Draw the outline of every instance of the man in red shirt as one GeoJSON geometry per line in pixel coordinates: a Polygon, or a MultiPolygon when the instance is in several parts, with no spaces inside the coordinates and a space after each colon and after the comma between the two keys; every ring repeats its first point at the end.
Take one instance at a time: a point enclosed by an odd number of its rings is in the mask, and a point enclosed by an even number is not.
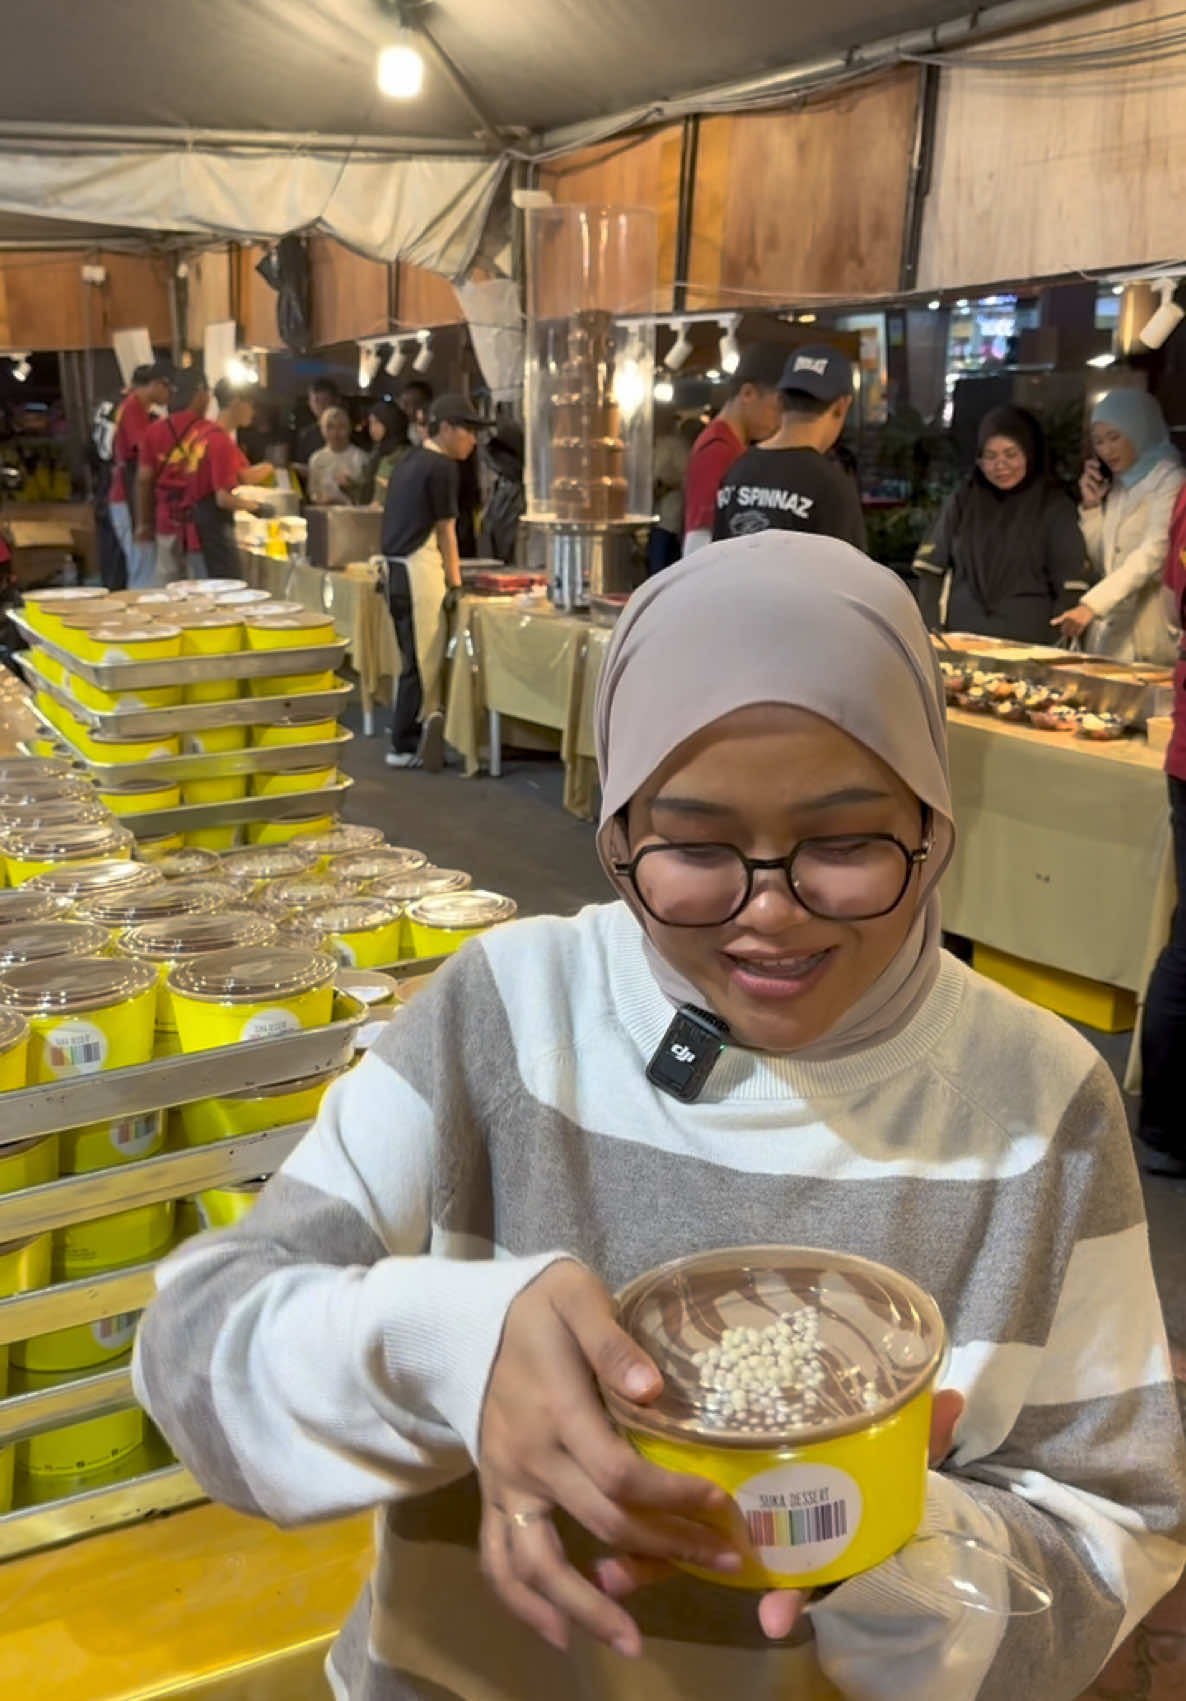
{"type": "Polygon", "coordinates": [[[141,443],[136,486],[136,543],[154,545],[157,581],[164,585],[185,575],[185,563],[182,534],[191,476],[197,461],[195,450],[205,427],[211,393],[204,373],[196,367],[179,372],[174,392],[175,411],[151,423],[141,443]]]}
{"type": "Polygon", "coordinates": [[[135,538],[131,505],[135,498],[140,449],[152,421],[151,409],[168,405],[171,389],[171,369],[163,362],[137,367],[133,373],[131,387],[116,412],[113,451],[114,466],[110,498],[110,517],[125,558],[128,587],[134,589],[151,588],[155,582],[155,547],[135,538]]]}
{"type": "MultiPolygon", "coordinates": [[[[1160,956],[1149,985],[1142,1021],[1142,1096],[1138,1129],[1138,1159],[1146,1172],[1186,1178],[1186,648],[1180,653],[1174,676],[1173,726],[1165,761],[1178,892],[1169,940],[1160,956]]],[[[1186,486],[1178,498],[1171,525],[1164,579],[1167,620],[1181,634],[1186,616],[1186,486]]]]}
{"type": "Polygon", "coordinates": [[[726,473],[747,447],[775,434],[782,420],[779,386],[787,351],[769,344],[752,344],[743,351],[727,400],[719,415],[702,431],[692,448],[684,483],[684,552],[685,557],[712,540],[718,490],[726,473]]]}
{"type": "Polygon", "coordinates": [[[266,462],[251,466],[232,434],[251,425],[254,415],[253,401],[238,392],[224,378],[214,387],[214,397],[219,410],[217,421],[204,420],[194,436],[183,536],[186,573],[192,579],[235,576],[238,561],[233,522],[234,511],[266,512],[266,505],[234,494],[235,486],[264,483],[272,477],[273,467],[266,462]]]}

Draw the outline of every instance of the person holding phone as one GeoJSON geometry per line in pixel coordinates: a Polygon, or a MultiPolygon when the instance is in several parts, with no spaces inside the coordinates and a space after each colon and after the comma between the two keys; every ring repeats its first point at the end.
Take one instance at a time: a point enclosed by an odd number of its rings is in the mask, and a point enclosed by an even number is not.
{"type": "Polygon", "coordinates": [[[1100,397],[1092,411],[1091,435],[1093,452],[1080,481],[1080,522],[1089,561],[1100,577],[1075,605],[1051,621],[1064,638],[1081,640],[1089,651],[1123,660],[1171,664],[1177,653],[1176,637],[1166,618],[1161,595],[1161,577],[1175,502],[1186,476],[1157,401],[1145,391],[1120,388],[1100,397]]]}

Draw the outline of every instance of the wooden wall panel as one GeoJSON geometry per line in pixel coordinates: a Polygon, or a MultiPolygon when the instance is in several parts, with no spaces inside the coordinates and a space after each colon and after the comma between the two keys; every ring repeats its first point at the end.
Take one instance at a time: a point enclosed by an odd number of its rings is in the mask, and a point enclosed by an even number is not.
{"type": "Polygon", "coordinates": [[[313,344],[319,347],[339,342],[381,334],[388,328],[388,268],[386,263],[363,258],[326,237],[314,237],[310,241],[313,305],[313,344]]]}
{"type": "Polygon", "coordinates": [[[907,67],[798,109],[706,119],[702,124],[693,215],[689,307],[777,305],[816,296],[851,296],[897,290],[905,222],[906,199],[918,101],[919,72],[907,67]]]}
{"type": "Polygon", "coordinates": [[[658,219],[658,292],[653,306],[656,312],[671,308],[675,263],[682,128],[676,124],[623,143],[619,140],[564,157],[541,168],[539,185],[550,192],[557,203],[638,206],[652,208],[658,219]]]}
{"type": "Polygon", "coordinates": [[[66,350],[110,346],[112,331],[144,325],[155,344],[169,346],[172,335],[168,293],[171,262],[161,257],[81,251],[16,251],[0,254],[0,345],[13,349],[66,350]],[[108,280],[102,285],[84,285],[80,274],[83,264],[106,266],[108,280]]]}
{"type": "Polygon", "coordinates": [[[195,351],[203,350],[206,325],[232,318],[232,254],[228,248],[207,250],[190,258],[188,262],[186,328],[186,346],[195,351]]]}
{"type": "Polygon", "coordinates": [[[465,322],[465,315],[455,288],[448,278],[421,267],[398,261],[397,299],[398,321],[401,327],[413,329],[465,322]]]}
{"type": "Polygon", "coordinates": [[[277,330],[277,294],[258,274],[255,268],[268,250],[265,245],[244,245],[236,250],[238,304],[241,334],[245,345],[266,350],[281,350],[284,346],[277,330]]]}
{"type": "MultiPolygon", "coordinates": [[[[1182,207],[1186,194],[1186,104],[1182,99],[1186,52],[1163,50],[1151,64],[1020,76],[961,69],[943,72],[932,188],[925,207],[919,287],[960,286],[1143,264],[1182,254],[1182,207]]],[[[1122,45],[1132,38],[1114,33],[1139,24],[1157,24],[1167,33],[1181,0],[1130,0],[1090,16],[1090,27],[1122,45]]],[[[1056,51],[1086,26],[1079,15],[993,44],[998,52],[1022,41],[1030,52],[1056,51]]]]}

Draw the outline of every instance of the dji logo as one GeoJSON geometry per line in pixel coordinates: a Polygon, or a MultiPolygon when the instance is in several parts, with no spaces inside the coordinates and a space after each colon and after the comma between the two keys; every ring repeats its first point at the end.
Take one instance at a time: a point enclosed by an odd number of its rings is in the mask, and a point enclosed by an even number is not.
{"type": "Polygon", "coordinates": [[[670,1049],[670,1053],[680,1064],[690,1064],[695,1061],[695,1052],[681,1043],[676,1043],[670,1049]]]}

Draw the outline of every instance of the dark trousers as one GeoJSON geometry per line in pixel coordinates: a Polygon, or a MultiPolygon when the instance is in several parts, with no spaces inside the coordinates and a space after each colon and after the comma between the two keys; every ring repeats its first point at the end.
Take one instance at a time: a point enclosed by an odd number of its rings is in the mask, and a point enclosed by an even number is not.
{"type": "Polygon", "coordinates": [[[422,680],[417,658],[412,598],[406,562],[400,558],[388,558],[389,604],[402,662],[401,672],[396,686],[391,736],[393,750],[401,754],[414,754],[418,750],[424,697],[422,680]]]}
{"type": "Polygon", "coordinates": [[[1142,1095],[1139,1134],[1150,1146],[1186,1161],[1186,782],[1171,776],[1168,780],[1178,896],[1170,938],[1159,959],[1149,984],[1142,1028],[1142,1095]]]}

